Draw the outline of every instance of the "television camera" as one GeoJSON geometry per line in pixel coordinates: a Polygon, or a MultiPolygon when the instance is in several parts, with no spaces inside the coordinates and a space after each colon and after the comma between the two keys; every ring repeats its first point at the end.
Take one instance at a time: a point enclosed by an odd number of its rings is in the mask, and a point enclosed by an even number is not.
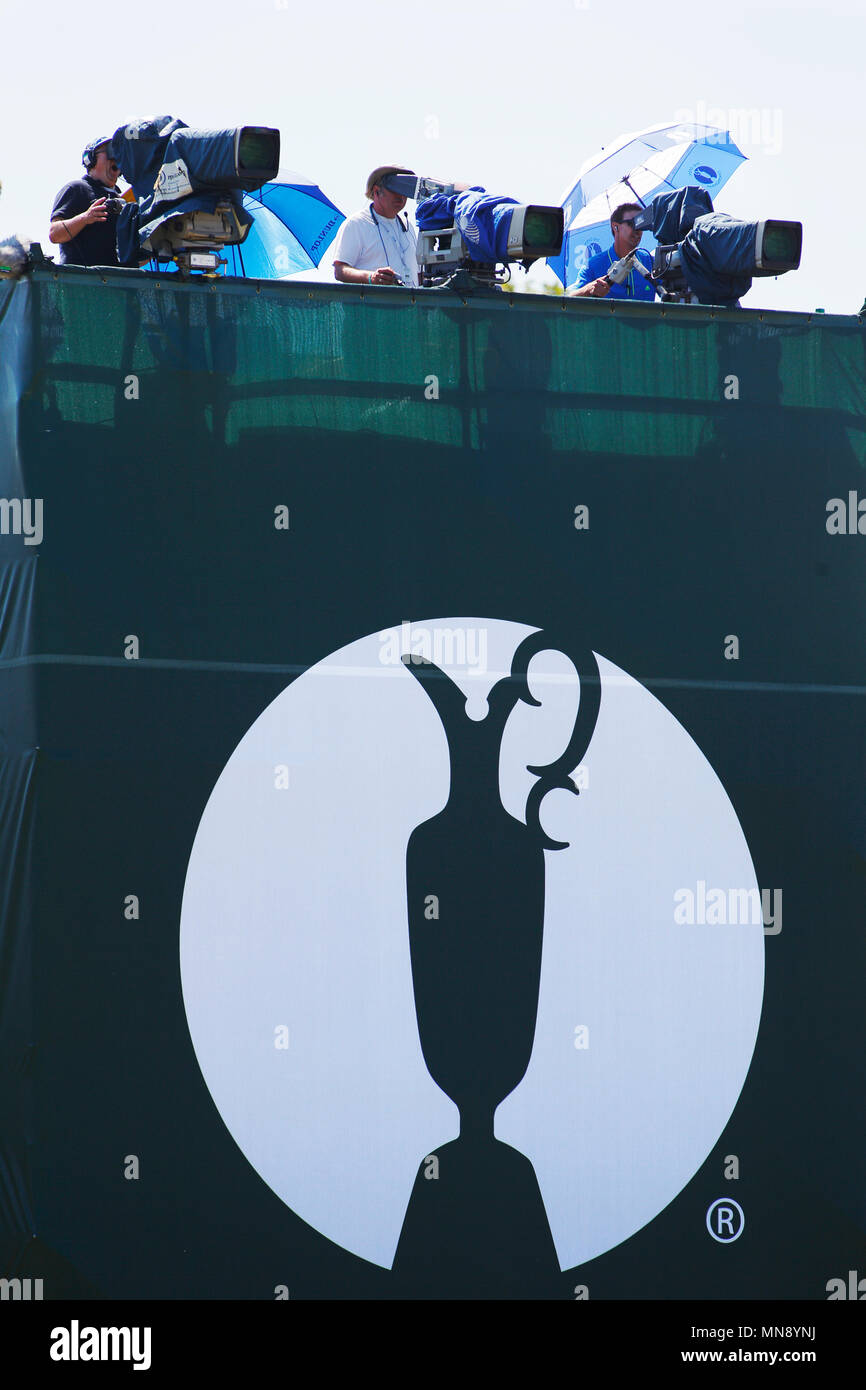
{"type": "Polygon", "coordinates": [[[178,119],[167,116],[133,122],[117,129],[112,138],[112,152],[125,178],[131,185],[138,201],[120,209],[117,226],[117,247],[120,264],[142,264],[150,259],[175,262],[181,271],[200,271],[213,276],[221,263],[220,252],[227,245],[242,243],[253,221],[243,207],[242,193],[252,191],[275,177],[279,169],[280,137],[278,130],[254,125],[222,130],[194,130],[178,119]]]}
{"type": "Polygon", "coordinates": [[[649,230],[657,239],[651,272],[647,272],[636,257],[633,266],[648,277],[663,302],[697,303],[733,307],[750,288],[753,278],[778,275],[799,267],[802,247],[802,223],[770,219],[748,222],[715,211],[706,190],[689,186],[674,193],[659,195],[633,218],[635,231],[649,230]]]}
{"type": "Polygon", "coordinates": [[[401,196],[417,200],[419,284],[424,287],[492,288],[508,279],[508,265],[520,261],[526,268],[539,258],[557,254],[561,248],[564,226],[563,208],[520,204],[510,198],[487,194],[483,188],[442,182],[413,174],[394,174],[383,177],[382,185],[401,196]]]}

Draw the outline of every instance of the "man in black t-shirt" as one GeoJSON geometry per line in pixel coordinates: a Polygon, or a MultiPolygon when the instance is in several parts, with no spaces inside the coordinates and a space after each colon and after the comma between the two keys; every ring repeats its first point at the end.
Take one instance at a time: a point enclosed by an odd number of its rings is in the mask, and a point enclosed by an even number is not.
{"type": "Polygon", "coordinates": [[[116,215],[123,201],[115,187],[120,173],[111,148],[110,137],[104,137],[87,146],[82,156],[86,176],[64,186],[55,198],[48,239],[59,247],[60,263],[88,266],[101,265],[116,266],[118,262],[116,247],[116,215]]]}

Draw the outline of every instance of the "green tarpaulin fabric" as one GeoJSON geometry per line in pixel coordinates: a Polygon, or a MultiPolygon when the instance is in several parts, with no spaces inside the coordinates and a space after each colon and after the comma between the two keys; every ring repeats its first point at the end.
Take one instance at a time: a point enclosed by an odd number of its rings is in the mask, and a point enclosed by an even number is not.
{"type": "MultiPolygon", "coordinates": [[[[726,790],[748,843],[758,882],[784,886],[785,930],[767,941],[767,981],[759,1042],[738,1106],[696,1180],[704,1207],[720,1185],[722,1155],[749,1151],[751,1209],[762,1213],[760,1242],[722,1274],[684,1196],[589,1271],[601,1297],[823,1297],[825,1279],[848,1268],[864,1225],[864,1162],[853,1098],[863,1094],[862,957],[866,659],[866,337],[861,319],[572,301],[542,297],[198,280],[44,266],[17,282],[0,282],[0,629],[2,858],[0,952],[0,1272],[46,1278],[46,1295],[170,1298],[272,1297],[275,1282],[302,1296],[401,1296],[401,1272],[362,1261],[306,1223],[255,1174],[223,1126],[195,1058],[177,963],[185,874],[203,811],[228,758],[256,719],[303,671],[358,638],[435,614],[466,614],[556,630],[628,671],[688,730],[726,790]],[[791,1258],[790,1225],[796,1215],[799,1258],[791,1258]],[[676,1266],[660,1249],[690,1249],[676,1266]]],[[[524,1290],[571,1299],[575,1278],[560,1270],[527,1274],[524,1290]]],[[[458,1286],[483,1297],[503,1291],[483,1263],[458,1286]]]]}

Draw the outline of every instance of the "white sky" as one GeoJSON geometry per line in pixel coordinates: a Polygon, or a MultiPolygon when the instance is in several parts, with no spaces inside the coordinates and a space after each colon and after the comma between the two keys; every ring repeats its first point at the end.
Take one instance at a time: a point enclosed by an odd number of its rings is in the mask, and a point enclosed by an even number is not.
{"type": "Polygon", "coordinates": [[[703,0],[624,0],[616,5],[599,0],[371,0],[364,4],[289,0],[180,0],[149,6],[94,0],[36,5],[0,0],[0,234],[16,232],[47,243],[48,214],[58,187],[81,174],[80,151],[89,140],[135,118],[171,114],[202,128],[264,123],[282,129],[282,165],[310,174],[345,213],[361,205],[367,172],[381,162],[401,163],[433,176],[470,181],[520,200],[557,203],[586,158],[620,134],[670,119],[723,120],[749,158],[716,201],[719,208],[739,216],[794,218],[805,223],[802,269],[754,285],[745,306],[855,313],[866,298],[864,160],[865,0],[729,0],[713,5],[703,0]]]}

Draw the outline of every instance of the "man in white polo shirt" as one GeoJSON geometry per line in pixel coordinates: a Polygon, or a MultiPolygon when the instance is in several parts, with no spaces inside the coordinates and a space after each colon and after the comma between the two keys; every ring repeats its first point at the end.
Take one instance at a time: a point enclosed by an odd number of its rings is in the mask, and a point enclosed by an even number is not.
{"type": "Polygon", "coordinates": [[[338,234],[334,254],[334,272],[336,280],[354,284],[403,285],[418,286],[418,273],[415,232],[402,213],[407,199],[382,186],[381,180],[392,174],[406,174],[414,171],[395,166],[381,166],[372,172],[367,182],[366,194],[370,204],[345,219],[338,234]]]}

